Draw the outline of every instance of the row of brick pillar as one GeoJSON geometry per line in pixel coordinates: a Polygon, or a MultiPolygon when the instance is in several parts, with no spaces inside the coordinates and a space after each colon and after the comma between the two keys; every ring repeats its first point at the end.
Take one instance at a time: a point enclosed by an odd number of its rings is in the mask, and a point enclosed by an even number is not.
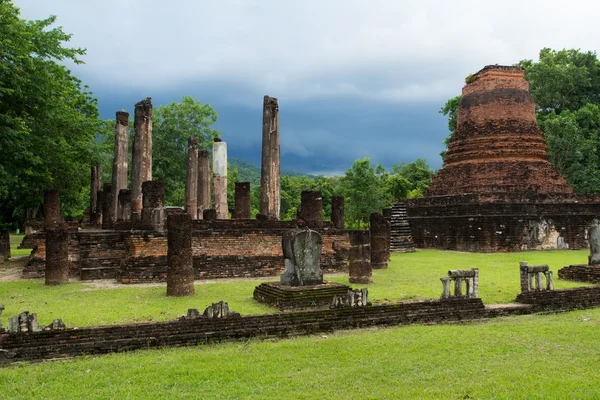
{"type": "Polygon", "coordinates": [[[390,255],[390,238],[391,224],[382,214],[375,212],[370,215],[370,226],[369,230],[352,230],[348,231],[350,240],[349,261],[349,282],[354,283],[367,284],[372,282],[372,269],[383,269],[387,268],[390,255]]]}
{"type": "Polygon", "coordinates": [[[101,172],[99,165],[92,165],[91,170],[90,222],[104,228],[115,228],[118,221],[138,223],[142,220],[143,198],[143,183],[152,180],[152,103],[151,98],[147,98],[135,104],[134,121],[134,134],[132,155],[131,184],[129,190],[127,185],[128,163],[129,113],[122,111],[116,112],[112,176],[111,183],[101,184],[101,172]]]}

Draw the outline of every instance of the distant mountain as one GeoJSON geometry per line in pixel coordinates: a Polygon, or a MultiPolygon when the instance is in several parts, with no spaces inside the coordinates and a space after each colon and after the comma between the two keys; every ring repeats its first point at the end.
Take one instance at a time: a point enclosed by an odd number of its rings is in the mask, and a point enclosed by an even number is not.
{"type": "MultiPolygon", "coordinates": [[[[253,164],[245,160],[237,158],[229,158],[228,161],[229,166],[231,169],[236,168],[238,169],[238,181],[243,182],[249,182],[253,185],[260,185],[260,179],[261,171],[260,167],[253,164]]],[[[303,176],[314,177],[314,176],[290,170],[282,170],[281,173],[282,176],[303,176]]]]}

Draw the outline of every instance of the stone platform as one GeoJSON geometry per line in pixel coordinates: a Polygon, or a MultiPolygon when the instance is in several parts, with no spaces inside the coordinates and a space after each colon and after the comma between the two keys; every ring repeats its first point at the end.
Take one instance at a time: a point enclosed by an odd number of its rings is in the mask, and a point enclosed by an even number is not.
{"type": "Polygon", "coordinates": [[[558,270],[558,276],[560,279],[567,280],[582,282],[596,283],[596,284],[600,283],[600,265],[592,265],[583,264],[579,265],[570,265],[558,270]]]}
{"type": "Polygon", "coordinates": [[[287,310],[305,308],[316,308],[329,307],[335,295],[344,295],[352,288],[343,284],[329,282],[325,282],[321,284],[308,286],[294,286],[282,284],[278,282],[269,282],[261,284],[255,288],[253,297],[258,301],[278,308],[281,310],[287,310]]]}

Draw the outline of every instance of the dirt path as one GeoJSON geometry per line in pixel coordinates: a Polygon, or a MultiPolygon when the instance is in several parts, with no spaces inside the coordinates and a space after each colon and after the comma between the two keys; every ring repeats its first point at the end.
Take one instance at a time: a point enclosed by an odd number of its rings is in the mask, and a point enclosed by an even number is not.
{"type": "Polygon", "coordinates": [[[23,268],[28,260],[28,256],[22,256],[20,257],[13,257],[8,261],[0,264],[0,281],[13,281],[22,279],[22,274],[23,268]]]}

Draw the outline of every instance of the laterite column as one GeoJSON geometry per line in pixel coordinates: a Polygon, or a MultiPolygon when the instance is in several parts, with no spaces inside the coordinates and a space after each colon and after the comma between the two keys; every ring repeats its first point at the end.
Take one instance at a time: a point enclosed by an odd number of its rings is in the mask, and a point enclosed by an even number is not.
{"type": "Polygon", "coordinates": [[[311,228],[321,228],[323,224],[322,196],[320,191],[301,191],[301,203],[299,217],[311,228]]]}
{"type": "Polygon", "coordinates": [[[46,230],[46,255],[45,278],[45,285],[59,285],[69,283],[68,243],[69,237],[68,229],[62,227],[55,227],[46,230]]]}
{"type": "Polygon", "coordinates": [[[110,211],[109,222],[109,226],[113,227],[118,218],[119,212],[119,194],[121,189],[127,189],[128,153],[128,123],[129,113],[120,110],[116,115],[114,146],[114,154],[112,172],[112,191],[110,211]]]}
{"type": "Polygon", "coordinates": [[[186,213],[190,215],[192,219],[197,219],[198,211],[198,204],[197,200],[198,192],[198,138],[189,138],[188,141],[187,167],[185,197],[185,207],[186,213]]]}
{"type": "Polygon", "coordinates": [[[279,219],[281,198],[280,189],[280,149],[279,126],[279,116],[278,103],[277,99],[268,96],[264,96],[263,109],[262,140],[261,179],[260,213],[270,219],[279,219]]]}
{"type": "Polygon", "coordinates": [[[134,127],[134,135],[132,161],[131,190],[132,192],[132,223],[140,222],[143,205],[143,199],[142,186],[144,182],[152,180],[152,105],[151,98],[147,98],[135,104],[134,127]]]}
{"type": "Polygon", "coordinates": [[[235,182],[235,207],[232,215],[234,219],[250,219],[251,209],[251,189],[250,182],[235,182]]]}
{"type": "Polygon", "coordinates": [[[168,236],[168,247],[167,292],[167,296],[186,296],[194,294],[194,276],[192,250],[192,217],[188,214],[176,214],[168,216],[167,220],[168,236]]]}
{"type": "Polygon", "coordinates": [[[371,256],[370,235],[368,230],[352,230],[348,232],[350,241],[349,260],[349,282],[364,284],[372,283],[372,271],[371,256]]]}
{"type": "Polygon", "coordinates": [[[331,221],[336,229],[344,229],[345,220],[344,213],[344,197],[339,195],[334,195],[336,196],[332,196],[332,206],[331,221]]]}
{"type": "Polygon", "coordinates": [[[198,186],[197,203],[198,205],[197,218],[202,220],[204,210],[211,208],[211,193],[210,189],[211,183],[211,175],[209,153],[207,150],[198,150],[198,186]]]}
{"type": "Polygon", "coordinates": [[[371,261],[373,269],[384,269],[388,267],[388,262],[390,254],[389,246],[390,232],[390,223],[380,213],[375,212],[370,214],[371,256],[371,261]]]}
{"type": "Polygon", "coordinates": [[[213,186],[214,204],[217,214],[217,219],[228,219],[227,186],[227,144],[218,138],[215,138],[213,145],[213,186]]]}
{"type": "Polygon", "coordinates": [[[49,189],[44,192],[44,202],[43,206],[44,212],[44,228],[45,230],[58,227],[62,225],[61,211],[60,204],[60,191],[57,189],[49,189]]]}

